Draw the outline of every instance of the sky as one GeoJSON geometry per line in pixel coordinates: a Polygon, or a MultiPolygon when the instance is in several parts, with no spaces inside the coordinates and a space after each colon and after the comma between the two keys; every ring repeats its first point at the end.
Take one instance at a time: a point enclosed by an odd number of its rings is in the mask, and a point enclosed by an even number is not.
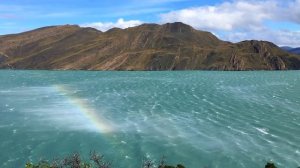
{"type": "Polygon", "coordinates": [[[254,39],[270,41],[280,46],[300,47],[300,0],[0,0],[0,35],[22,32],[41,27],[53,25],[76,24],[85,27],[93,27],[102,31],[106,31],[111,28],[116,27],[125,28],[139,25],[145,23],[153,23],[162,24],[170,22],[182,22],[193,26],[195,29],[209,31],[213,33],[219,38],[223,40],[235,42],[254,39]]]}

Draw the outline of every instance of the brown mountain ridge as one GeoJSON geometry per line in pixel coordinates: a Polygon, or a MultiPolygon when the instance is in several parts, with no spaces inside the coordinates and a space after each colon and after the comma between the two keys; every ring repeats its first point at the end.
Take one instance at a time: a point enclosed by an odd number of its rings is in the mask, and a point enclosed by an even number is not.
{"type": "Polygon", "coordinates": [[[53,69],[66,70],[70,69],[81,70],[293,70],[300,69],[300,57],[289,53],[283,50],[274,44],[266,41],[244,41],[237,43],[233,43],[220,40],[210,32],[196,30],[190,26],[182,23],[177,22],[162,25],[152,24],[145,24],[135,27],[124,29],[113,28],[105,32],[102,32],[92,28],[84,28],[74,25],[54,26],[46,27],[18,34],[0,36],[0,69],[53,69]]]}

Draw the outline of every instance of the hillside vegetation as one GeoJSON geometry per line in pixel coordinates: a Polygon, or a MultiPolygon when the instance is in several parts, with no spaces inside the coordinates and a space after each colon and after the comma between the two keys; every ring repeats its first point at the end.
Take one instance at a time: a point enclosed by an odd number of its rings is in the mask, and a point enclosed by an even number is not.
{"type": "Polygon", "coordinates": [[[92,28],[84,28],[74,25],[54,26],[46,27],[18,34],[0,36],[0,68],[5,69],[28,69],[93,70],[289,70],[300,69],[300,57],[287,52],[272,43],[264,41],[244,41],[237,43],[233,43],[220,40],[210,32],[200,31],[180,22],[161,25],[153,24],[145,24],[135,27],[124,29],[114,28],[106,32],[102,32],[92,28]]]}

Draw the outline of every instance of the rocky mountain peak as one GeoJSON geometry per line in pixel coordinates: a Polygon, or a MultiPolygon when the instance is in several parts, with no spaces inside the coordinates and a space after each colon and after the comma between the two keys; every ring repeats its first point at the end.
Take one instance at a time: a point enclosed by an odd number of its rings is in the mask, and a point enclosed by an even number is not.
{"type": "Polygon", "coordinates": [[[164,30],[169,32],[176,33],[181,33],[192,32],[194,29],[190,26],[181,22],[175,22],[173,23],[169,23],[162,25],[164,30]]]}

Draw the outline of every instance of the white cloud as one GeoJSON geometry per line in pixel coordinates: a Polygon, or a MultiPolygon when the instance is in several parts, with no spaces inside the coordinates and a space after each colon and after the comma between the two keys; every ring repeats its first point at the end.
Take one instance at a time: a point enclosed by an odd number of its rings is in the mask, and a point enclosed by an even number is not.
{"type": "Polygon", "coordinates": [[[277,14],[277,18],[281,19],[281,20],[294,22],[300,24],[300,0],[294,0],[290,2],[289,1],[287,7],[283,7],[278,10],[276,14],[277,14]]]}
{"type": "Polygon", "coordinates": [[[283,46],[299,47],[300,45],[300,31],[282,30],[261,30],[257,31],[235,31],[223,33],[218,35],[221,39],[228,41],[235,42],[239,42],[245,40],[260,40],[269,41],[275,43],[276,45],[283,46]]]}
{"type": "Polygon", "coordinates": [[[114,23],[112,22],[99,22],[89,23],[81,25],[83,27],[90,27],[95,28],[102,31],[106,31],[112,28],[117,27],[115,28],[120,28],[124,29],[125,28],[137,26],[142,24],[144,22],[137,20],[129,20],[127,21],[121,18],[117,20],[118,21],[114,23]]]}
{"type": "Polygon", "coordinates": [[[218,35],[221,39],[235,42],[253,39],[271,41],[278,45],[300,46],[300,30],[295,30],[295,28],[290,28],[288,23],[285,28],[284,22],[300,25],[300,0],[287,0],[283,1],[279,0],[232,0],[212,6],[202,6],[183,9],[169,12],[160,15],[160,23],[173,22],[183,22],[192,26],[197,29],[205,30],[213,32],[218,35]],[[275,26],[281,23],[280,27],[286,30],[279,30],[265,23],[269,21],[273,22],[275,26]]]}
{"type": "Polygon", "coordinates": [[[191,25],[196,28],[200,29],[213,30],[223,30],[227,31],[239,29],[246,30],[256,30],[265,28],[264,22],[268,20],[285,21],[290,21],[300,23],[300,0],[285,1],[286,4],[284,4],[278,0],[252,0],[248,1],[244,0],[236,0],[234,1],[226,2],[213,6],[203,6],[190,8],[174,11],[167,13],[161,15],[161,22],[173,22],[178,21],[186,23],[191,25]]]}

